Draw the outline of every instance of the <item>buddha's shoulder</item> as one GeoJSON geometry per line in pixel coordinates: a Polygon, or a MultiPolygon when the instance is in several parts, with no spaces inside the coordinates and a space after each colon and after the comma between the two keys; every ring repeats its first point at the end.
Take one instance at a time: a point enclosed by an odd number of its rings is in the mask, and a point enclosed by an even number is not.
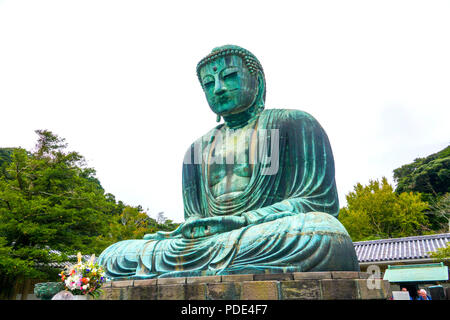
{"type": "Polygon", "coordinates": [[[312,124],[318,123],[316,119],[310,114],[306,112],[301,110],[291,109],[265,109],[260,115],[268,119],[275,120],[281,125],[285,123],[293,123],[291,122],[300,123],[308,123],[312,124]]]}
{"type": "Polygon", "coordinates": [[[190,148],[197,147],[203,148],[207,145],[211,143],[214,137],[220,134],[220,131],[221,125],[217,125],[217,126],[213,128],[206,133],[199,137],[191,144],[190,148]]]}

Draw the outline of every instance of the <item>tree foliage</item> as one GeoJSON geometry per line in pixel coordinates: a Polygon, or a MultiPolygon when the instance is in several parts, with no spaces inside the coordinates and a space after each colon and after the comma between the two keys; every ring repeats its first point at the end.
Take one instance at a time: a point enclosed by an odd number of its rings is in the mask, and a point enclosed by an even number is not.
{"type": "Polygon", "coordinates": [[[129,239],[142,239],[145,234],[150,233],[155,233],[158,231],[172,231],[179,225],[168,219],[164,219],[164,221],[158,221],[148,216],[139,206],[137,207],[125,206],[122,212],[119,216],[119,223],[116,225],[114,234],[116,235],[117,242],[118,241],[129,239]]]}
{"type": "Polygon", "coordinates": [[[416,194],[411,192],[396,193],[385,177],[380,181],[370,181],[368,185],[364,186],[359,183],[354,187],[354,191],[349,193],[346,197],[347,201],[347,206],[341,209],[339,219],[346,228],[352,238],[353,241],[411,236],[423,233],[428,231],[428,221],[424,211],[428,208],[428,204],[422,201],[420,194],[416,194]]]}
{"type": "Polygon", "coordinates": [[[448,204],[450,191],[450,146],[449,146],[440,151],[423,158],[417,158],[412,162],[394,170],[394,178],[397,184],[396,192],[420,192],[422,195],[422,199],[430,204],[430,210],[426,212],[430,222],[430,228],[436,232],[446,232],[450,231],[450,209],[448,204]]]}
{"type": "Polygon", "coordinates": [[[450,192],[450,145],[444,149],[436,153],[430,155],[424,158],[417,158],[412,163],[404,165],[394,170],[394,178],[397,185],[396,192],[400,193],[405,192],[421,192],[424,196],[424,200],[430,201],[429,200],[450,192]]]}
{"type": "Polygon", "coordinates": [[[8,163],[11,161],[11,157],[13,150],[13,148],[0,148],[0,165],[1,167],[4,163],[8,163]]]}
{"type": "Polygon", "coordinates": [[[33,266],[35,274],[39,274],[39,269],[35,265],[43,265],[57,261],[65,256],[50,254],[50,249],[70,254],[78,250],[89,252],[98,253],[114,238],[108,232],[109,222],[112,218],[111,213],[114,205],[106,200],[103,188],[94,180],[95,170],[84,166],[83,157],[75,152],[66,152],[64,140],[59,138],[48,131],[36,131],[39,137],[36,149],[32,154],[21,148],[14,149],[10,162],[6,167],[4,173],[0,178],[0,234],[10,247],[9,252],[9,257],[20,259],[25,263],[33,266]]]}
{"type": "Polygon", "coordinates": [[[438,227],[434,227],[433,229],[444,232],[450,232],[450,192],[445,194],[437,197],[431,200],[430,207],[430,211],[426,212],[431,219],[430,220],[438,227]]]}
{"type": "Polygon", "coordinates": [[[430,257],[436,262],[442,262],[449,267],[450,267],[450,242],[447,242],[446,246],[441,248],[438,248],[436,251],[432,252],[428,252],[430,253],[430,257]]]}
{"type": "Polygon", "coordinates": [[[8,165],[11,161],[11,157],[14,150],[15,149],[9,148],[0,148],[0,175],[5,174],[5,170],[8,165]]]}
{"type": "Polygon", "coordinates": [[[144,234],[154,231],[171,229],[177,226],[168,224],[160,225],[146,215],[139,206],[135,208],[116,201],[114,195],[105,192],[95,174],[95,170],[86,166],[85,160],[79,153],[66,151],[65,140],[46,130],[37,130],[38,140],[34,152],[29,152],[21,148],[7,149],[0,149],[0,165],[3,169],[0,173],[0,275],[34,277],[51,279],[55,273],[47,266],[53,262],[67,261],[67,256],[80,251],[87,254],[99,254],[109,245],[120,240],[135,238],[142,238],[144,234]],[[56,249],[60,254],[54,253],[56,249]]]}
{"type": "Polygon", "coordinates": [[[435,259],[439,261],[445,260],[446,259],[450,259],[450,242],[447,242],[446,247],[438,248],[435,252],[431,252],[430,256],[435,259]]]}

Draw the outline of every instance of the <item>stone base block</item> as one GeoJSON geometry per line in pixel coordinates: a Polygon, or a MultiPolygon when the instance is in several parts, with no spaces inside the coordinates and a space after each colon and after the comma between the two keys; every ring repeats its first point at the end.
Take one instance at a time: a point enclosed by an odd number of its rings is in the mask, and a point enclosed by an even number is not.
{"type": "Polygon", "coordinates": [[[358,287],[357,280],[351,279],[325,279],[321,281],[322,289],[322,295],[324,300],[337,300],[346,299],[344,300],[350,299],[352,300],[359,299],[358,291],[358,287]]]}
{"type": "Polygon", "coordinates": [[[366,279],[361,273],[353,272],[303,272],[301,273],[290,273],[271,275],[255,275],[251,274],[241,275],[213,276],[186,278],[171,278],[144,280],[116,281],[106,284],[103,288],[104,292],[100,298],[104,300],[315,300],[370,299],[386,300],[392,295],[389,282],[381,279],[366,279]]]}
{"type": "Polygon", "coordinates": [[[321,297],[321,285],[320,280],[297,280],[293,281],[281,281],[280,286],[281,299],[286,300],[319,300],[321,297]]]}
{"type": "Polygon", "coordinates": [[[157,300],[186,300],[185,293],[185,285],[183,284],[174,284],[172,285],[162,285],[158,286],[157,291],[157,300]]]}
{"type": "Polygon", "coordinates": [[[241,300],[278,300],[279,296],[278,294],[279,290],[278,285],[279,287],[279,281],[249,281],[247,282],[243,282],[241,296],[241,300]]]}
{"type": "Polygon", "coordinates": [[[242,289],[242,283],[238,282],[223,282],[221,283],[212,283],[207,285],[207,300],[240,300],[242,289]]]}

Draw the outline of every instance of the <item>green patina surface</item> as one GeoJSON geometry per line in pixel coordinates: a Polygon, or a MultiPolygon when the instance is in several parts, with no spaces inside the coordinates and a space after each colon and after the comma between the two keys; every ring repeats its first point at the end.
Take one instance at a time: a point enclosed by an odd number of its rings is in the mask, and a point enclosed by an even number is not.
{"type": "Polygon", "coordinates": [[[45,283],[39,283],[35,284],[34,291],[34,295],[35,293],[36,297],[42,300],[51,300],[53,296],[57,294],[59,292],[65,290],[64,283],[60,282],[47,282],[45,283]]]}
{"type": "Polygon", "coordinates": [[[411,282],[434,281],[447,281],[449,278],[448,271],[448,267],[441,263],[428,264],[416,265],[394,266],[389,266],[384,275],[384,280],[388,280],[390,282],[411,282]]]}
{"type": "Polygon", "coordinates": [[[254,273],[277,273],[301,271],[359,270],[357,258],[349,235],[337,219],[339,208],[335,179],[333,155],[327,135],[320,125],[311,115],[297,110],[265,109],[266,82],[263,69],[257,58],[247,50],[236,46],[224,46],[215,49],[197,65],[197,74],[209,105],[221,123],[197,140],[188,148],[183,164],[182,179],[185,222],[174,232],[150,234],[139,240],[128,240],[115,243],[104,251],[98,259],[110,279],[131,278],[135,279],[254,273]]]}

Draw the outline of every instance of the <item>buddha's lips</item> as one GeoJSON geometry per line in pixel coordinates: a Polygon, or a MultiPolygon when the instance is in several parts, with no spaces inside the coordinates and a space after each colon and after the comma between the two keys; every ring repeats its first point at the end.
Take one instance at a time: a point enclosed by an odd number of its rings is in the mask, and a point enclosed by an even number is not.
{"type": "Polygon", "coordinates": [[[214,98],[215,103],[223,104],[230,101],[235,98],[236,94],[235,91],[239,91],[236,89],[232,89],[221,95],[214,98]]]}
{"type": "Polygon", "coordinates": [[[215,101],[216,103],[223,104],[231,100],[230,97],[226,96],[221,96],[215,99],[215,101]]]}

